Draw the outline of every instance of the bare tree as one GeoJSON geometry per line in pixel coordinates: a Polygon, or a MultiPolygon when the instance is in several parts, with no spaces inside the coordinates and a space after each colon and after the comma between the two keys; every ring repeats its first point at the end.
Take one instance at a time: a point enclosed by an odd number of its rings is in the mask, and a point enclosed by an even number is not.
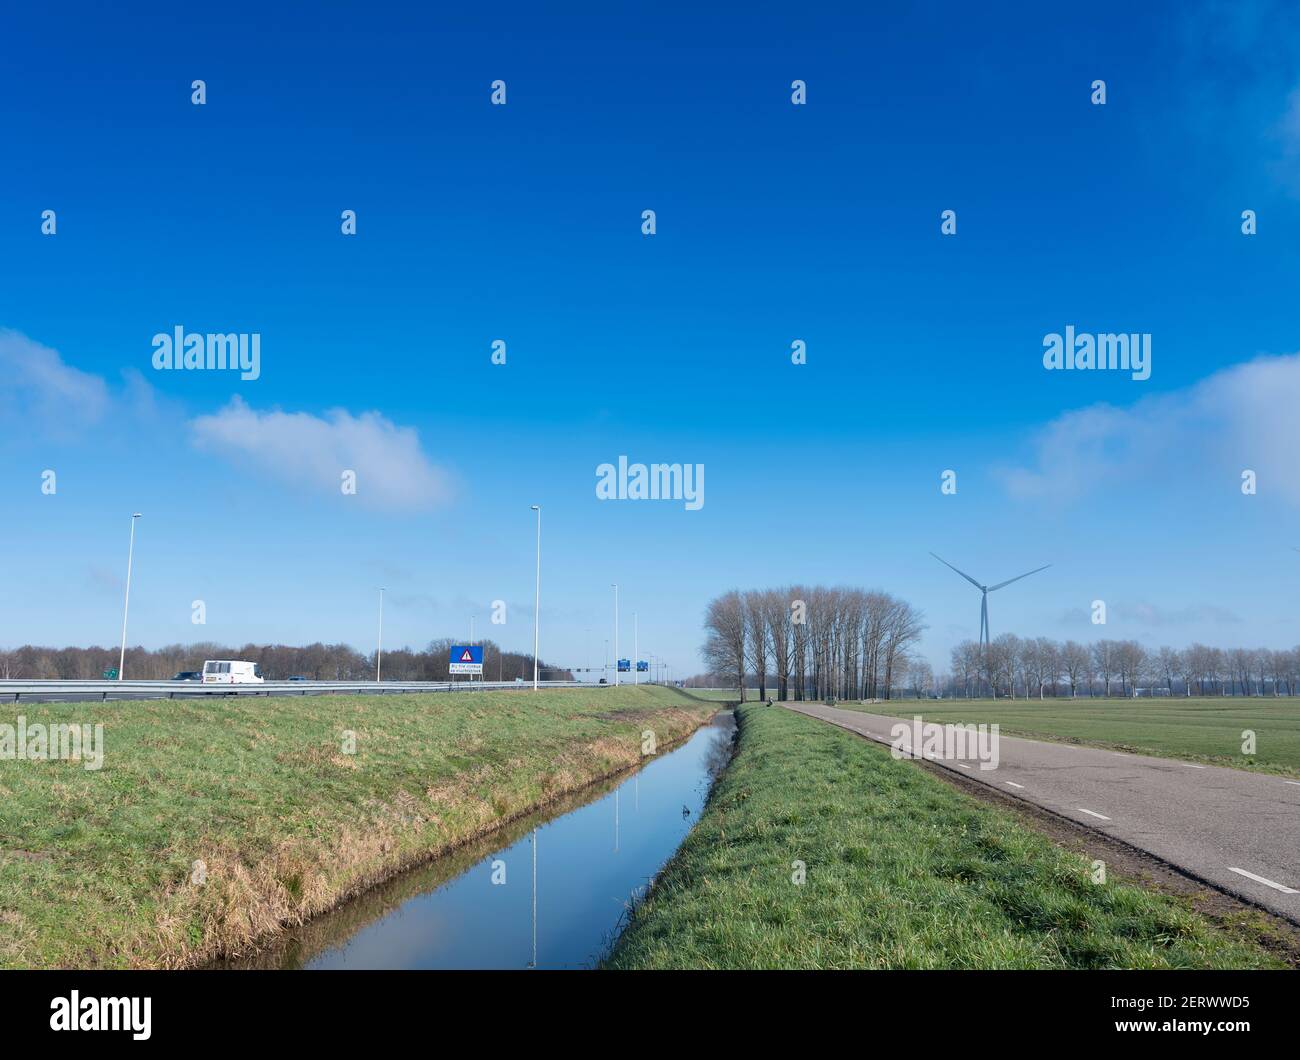
{"type": "Polygon", "coordinates": [[[740,592],[733,590],[711,601],[707,607],[705,619],[706,639],[703,654],[710,671],[735,684],[743,703],[745,699],[746,646],[746,620],[745,607],[740,592]]]}
{"type": "Polygon", "coordinates": [[[1181,668],[1181,661],[1179,657],[1179,653],[1168,647],[1161,647],[1156,657],[1156,664],[1161,678],[1165,681],[1168,693],[1172,697],[1174,680],[1181,668]]]}
{"type": "Polygon", "coordinates": [[[772,665],[781,698],[834,697],[890,698],[894,690],[908,687],[910,652],[924,629],[921,615],[912,605],[881,592],[842,588],[796,586],[777,590],[725,594],[712,601],[706,611],[704,656],[711,670],[742,687],[745,673],[751,668],[762,695],[772,665]]]}
{"type": "Polygon", "coordinates": [[[1104,693],[1106,697],[1110,697],[1110,685],[1117,668],[1117,663],[1115,651],[1116,643],[1110,640],[1102,639],[1093,644],[1091,650],[1092,664],[1098,676],[1104,684],[1104,693]]]}
{"type": "Polygon", "coordinates": [[[761,595],[761,604],[766,626],[766,634],[771,648],[773,673],[777,681],[778,700],[784,701],[789,698],[790,675],[793,661],[792,622],[794,597],[791,590],[769,590],[761,595]]]}
{"type": "Polygon", "coordinates": [[[981,674],[981,647],[970,640],[964,640],[951,650],[951,662],[953,679],[960,677],[964,697],[971,698],[973,688],[978,692],[978,684],[981,674]]]}
{"type": "Polygon", "coordinates": [[[1062,667],[1069,681],[1072,698],[1077,698],[1078,685],[1081,678],[1085,676],[1089,665],[1089,654],[1087,649],[1076,641],[1070,640],[1063,645],[1061,652],[1062,667]]]}
{"type": "Polygon", "coordinates": [[[744,618],[747,632],[745,642],[747,657],[752,666],[758,688],[759,700],[767,699],[766,689],[769,641],[764,600],[766,593],[759,591],[751,591],[743,594],[742,599],[744,618]]]}
{"type": "Polygon", "coordinates": [[[1015,688],[1014,684],[1019,662],[1019,638],[1009,633],[1004,633],[993,640],[987,647],[986,651],[988,676],[994,698],[998,697],[999,689],[1005,683],[1007,694],[1014,698],[1015,688]]]}
{"type": "Polygon", "coordinates": [[[1137,641],[1125,640],[1115,644],[1114,658],[1121,680],[1121,691],[1123,695],[1136,695],[1138,682],[1146,664],[1146,651],[1137,641]]]}

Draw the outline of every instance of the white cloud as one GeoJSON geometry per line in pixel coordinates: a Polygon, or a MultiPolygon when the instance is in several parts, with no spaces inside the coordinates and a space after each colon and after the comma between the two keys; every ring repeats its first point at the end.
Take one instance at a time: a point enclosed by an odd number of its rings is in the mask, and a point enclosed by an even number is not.
{"type": "Polygon", "coordinates": [[[1029,466],[1007,469],[1001,474],[1008,492],[1017,498],[1071,501],[1135,480],[1149,487],[1172,486],[1181,489],[1238,490],[1241,470],[1256,471],[1260,493],[1278,496],[1300,507],[1300,404],[1300,355],[1267,357],[1219,371],[1196,385],[1169,394],[1145,398],[1126,408],[1098,405],[1065,413],[1050,423],[1034,441],[1035,455],[1029,466]]]}
{"type": "Polygon", "coordinates": [[[342,409],[329,410],[323,418],[304,413],[254,410],[237,396],[219,412],[191,420],[192,437],[200,447],[242,459],[281,480],[339,496],[342,471],[355,470],[357,478],[356,500],[368,506],[390,509],[423,509],[451,499],[450,477],[431,463],[421,449],[418,433],[413,428],[397,426],[376,411],[355,416],[342,409]]]}
{"type": "Polygon", "coordinates": [[[104,417],[110,404],[109,390],[102,378],[79,370],[65,363],[58,352],[33,341],[13,330],[0,328],[0,417],[11,423],[20,423],[24,431],[63,433],[72,428],[96,423],[104,417]]]}
{"type": "MultiPolygon", "coordinates": [[[[1110,608],[1111,620],[1154,628],[1161,627],[1209,624],[1218,625],[1238,624],[1243,620],[1231,610],[1215,604],[1189,604],[1180,608],[1168,608],[1145,601],[1129,602],[1119,601],[1110,608]]],[[[1076,627],[1090,622],[1091,612],[1085,608],[1070,608],[1060,618],[1061,624],[1076,627]]]]}
{"type": "Polygon", "coordinates": [[[1120,620],[1133,622],[1144,626],[1157,627],[1202,624],[1239,624],[1241,620],[1239,616],[1229,609],[1216,604],[1191,604],[1178,608],[1169,608],[1143,601],[1132,603],[1118,602],[1112,610],[1112,615],[1120,620]]]}
{"type": "Polygon", "coordinates": [[[1300,65],[1300,12],[1293,0],[1256,0],[1250,3],[1211,1],[1180,6],[1179,18],[1170,22],[1171,85],[1176,83],[1189,138],[1180,147],[1213,153],[1215,171],[1223,174],[1226,188],[1258,187],[1257,175],[1261,167],[1271,172],[1279,184],[1292,196],[1300,195],[1296,164],[1300,156],[1300,89],[1295,74],[1300,65]]]}

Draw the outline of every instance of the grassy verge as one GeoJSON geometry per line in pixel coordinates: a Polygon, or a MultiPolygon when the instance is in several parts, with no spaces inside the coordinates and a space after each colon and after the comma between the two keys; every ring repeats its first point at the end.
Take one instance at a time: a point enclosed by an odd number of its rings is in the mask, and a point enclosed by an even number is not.
{"type": "Polygon", "coordinates": [[[850,708],[911,718],[917,714],[935,723],[999,723],[1004,734],[1068,742],[1290,776],[1300,776],[1300,699],[1263,697],[1175,698],[1167,699],[983,701],[951,701],[941,704],[930,701],[896,702],[885,704],[839,704],[850,708]],[[1256,733],[1255,754],[1242,754],[1243,731],[1256,733]]]}
{"type": "Polygon", "coordinates": [[[911,762],[893,760],[887,749],[818,720],[773,707],[751,705],[740,709],[741,731],[736,759],[720,781],[701,820],[632,918],[606,963],[616,968],[1246,968],[1278,966],[1279,962],[1252,941],[1232,936],[1173,898],[1120,882],[1092,884],[1087,863],[1000,810],[987,807],[936,779],[911,762]],[[803,886],[791,882],[798,861],[807,867],[803,886]]]}
{"type": "Polygon", "coordinates": [[[97,772],[70,761],[0,760],[0,967],[174,967],[199,963],[316,915],[411,864],[426,861],[558,796],[639,761],[642,730],[652,729],[660,746],[689,733],[715,709],[669,688],[640,688],[231,699],[223,702],[163,701],[5,706],[0,722],[96,724],[104,725],[104,762],[97,772]],[[345,751],[346,732],[355,733],[355,754],[345,751]]]}

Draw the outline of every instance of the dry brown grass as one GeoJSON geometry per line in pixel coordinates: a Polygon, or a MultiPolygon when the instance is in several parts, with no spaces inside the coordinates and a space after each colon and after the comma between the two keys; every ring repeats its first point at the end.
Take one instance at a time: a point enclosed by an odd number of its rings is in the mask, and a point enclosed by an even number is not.
{"type": "MultiPolygon", "coordinates": [[[[569,692],[560,710],[546,701],[557,693],[529,694],[529,712],[485,711],[487,693],[438,702],[440,717],[411,710],[413,697],[393,696],[364,701],[273,700],[241,725],[222,718],[195,719],[199,727],[188,744],[209,771],[198,770],[182,749],[163,754],[139,744],[150,784],[122,786],[136,832],[117,831],[96,860],[32,836],[23,851],[0,851],[0,966],[184,968],[247,950],[283,930],[318,916],[388,877],[484,835],[548,802],[639,763],[642,728],[653,728],[661,747],[690,734],[712,710],[663,690],[569,692]],[[54,894],[67,908],[32,916],[15,897],[22,886],[26,899],[54,894]],[[345,727],[358,731],[358,755],[339,754],[336,733],[345,727]],[[385,708],[410,711],[425,737],[412,744],[406,718],[386,717],[385,708]],[[227,775],[210,776],[210,757],[220,758],[234,742],[234,759],[227,775]],[[192,882],[193,864],[203,861],[203,883],[192,882]],[[152,870],[156,883],[139,877],[152,870]]],[[[43,787],[41,812],[57,820],[83,818],[102,789],[84,787],[110,778],[121,757],[108,759],[102,773],[59,774],[43,787]]],[[[505,706],[520,704],[523,693],[503,693],[505,706]]]]}

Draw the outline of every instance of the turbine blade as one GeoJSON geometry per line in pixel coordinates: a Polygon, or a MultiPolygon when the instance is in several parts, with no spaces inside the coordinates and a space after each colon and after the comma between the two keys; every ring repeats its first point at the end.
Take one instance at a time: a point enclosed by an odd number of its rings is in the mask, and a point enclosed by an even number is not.
{"type": "Polygon", "coordinates": [[[978,589],[983,591],[984,587],[974,579],[945,561],[935,553],[931,552],[930,554],[946,566],[953,570],[964,578],[978,589]]]}
{"type": "Polygon", "coordinates": [[[998,584],[994,586],[988,587],[990,592],[994,591],[1021,579],[1046,569],[1052,565],[1050,564],[1041,567],[998,584]]]}

